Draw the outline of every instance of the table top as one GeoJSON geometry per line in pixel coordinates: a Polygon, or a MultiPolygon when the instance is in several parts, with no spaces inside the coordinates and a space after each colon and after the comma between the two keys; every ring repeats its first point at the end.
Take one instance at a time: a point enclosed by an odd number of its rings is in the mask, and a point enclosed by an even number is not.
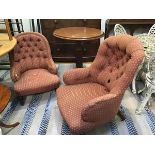
{"type": "Polygon", "coordinates": [[[2,56],[9,52],[13,49],[17,42],[15,38],[13,36],[13,38],[10,42],[8,35],[3,33],[1,34],[0,35],[0,56],[2,56]]]}
{"type": "Polygon", "coordinates": [[[98,39],[104,36],[104,34],[100,29],[85,27],[68,27],[64,28],[56,29],[53,33],[54,36],[58,38],[70,40],[78,40],[76,41],[80,40],[78,41],[87,40],[91,40],[98,39]]]}

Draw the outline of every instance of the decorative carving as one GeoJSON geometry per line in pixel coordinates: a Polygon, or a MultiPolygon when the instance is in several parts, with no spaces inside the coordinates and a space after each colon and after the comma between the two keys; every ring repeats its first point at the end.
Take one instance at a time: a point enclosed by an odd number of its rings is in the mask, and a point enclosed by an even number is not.
{"type": "Polygon", "coordinates": [[[155,23],[150,29],[148,33],[148,35],[155,35],[155,23]]]}
{"type": "Polygon", "coordinates": [[[119,24],[117,24],[114,26],[114,30],[115,36],[123,34],[127,34],[127,33],[123,26],[119,24]]]}

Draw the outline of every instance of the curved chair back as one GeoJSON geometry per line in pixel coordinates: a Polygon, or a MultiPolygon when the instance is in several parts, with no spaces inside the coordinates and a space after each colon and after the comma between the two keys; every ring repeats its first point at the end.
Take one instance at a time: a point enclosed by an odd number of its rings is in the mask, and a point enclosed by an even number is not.
{"type": "Polygon", "coordinates": [[[124,93],[128,86],[132,80],[137,69],[140,63],[143,59],[144,54],[143,49],[142,43],[137,39],[136,38],[129,35],[119,35],[117,36],[112,36],[106,39],[100,46],[96,57],[94,61],[90,67],[91,76],[93,77],[93,81],[95,81],[103,85],[107,88],[109,92],[115,91],[119,88],[120,93],[124,93]]]}
{"type": "Polygon", "coordinates": [[[24,72],[28,70],[33,69],[41,68],[48,69],[48,67],[47,63],[49,59],[53,59],[51,57],[51,52],[49,44],[47,40],[42,34],[35,32],[28,32],[24,33],[20,33],[20,34],[16,36],[17,42],[17,44],[14,50],[13,55],[13,65],[20,65],[21,69],[22,67],[22,72],[24,72]]]}

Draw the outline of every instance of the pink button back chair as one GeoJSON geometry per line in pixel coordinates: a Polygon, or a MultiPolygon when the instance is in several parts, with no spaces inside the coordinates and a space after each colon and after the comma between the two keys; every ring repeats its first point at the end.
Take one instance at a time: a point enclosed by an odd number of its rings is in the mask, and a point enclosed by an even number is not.
{"type": "Polygon", "coordinates": [[[18,96],[21,100],[21,104],[24,102],[23,97],[29,95],[49,91],[58,87],[59,85],[59,79],[57,75],[56,74],[56,67],[51,56],[51,52],[48,41],[47,40],[42,34],[34,32],[28,32],[26,33],[22,33],[16,36],[17,41],[17,45],[12,53],[11,60],[12,64],[11,73],[11,77],[14,82],[14,89],[18,96]]]}
{"type": "Polygon", "coordinates": [[[135,38],[129,35],[120,35],[118,36],[113,36],[106,39],[100,46],[97,54],[95,59],[90,67],[86,68],[79,68],[68,71],[64,74],[63,79],[66,85],[58,88],[57,91],[57,96],[58,104],[61,114],[71,130],[71,132],[77,134],[81,133],[86,132],[102,124],[103,124],[113,120],[116,114],[119,114],[123,120],[123,116],[120,112],[119,109],[123,95],[125,91],[128,87],[131,82],[138,67],[141,62],[142,62],[144,54],[142,44],[135,38]]]}

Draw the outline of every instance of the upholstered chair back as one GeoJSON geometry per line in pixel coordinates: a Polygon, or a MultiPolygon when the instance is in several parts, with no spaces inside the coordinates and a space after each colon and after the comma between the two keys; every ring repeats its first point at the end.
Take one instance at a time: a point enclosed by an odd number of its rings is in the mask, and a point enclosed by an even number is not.
{"type": "Polygon", "coordinates": [[[21,68],[20,73],[22,73],[28,70],[33,69],[41,68],[45,69],[49,69],[49,64],[48,66],[49,59],[54,65],[54,63],[51,57],[51,53],[48,41],[47,40],[42,34],[33,32],[28,32],[26,33],[22,33],[16,36],[17,42],[17,44],[14,50],[13,55],[13,65],[16,66],[16,65],[21,66],[18,68],[21,68]]]}
{"type": "Polygon", "coordinates": [[[142,58],[144,54],[142,53],[143,47],[141,43],[135,38],[131,36],[123,35],[119,35],[121,36],[113,36],[106,39],[100,46],[96,57],[93,63],[90,67],[91,76],[93,77],[93,81],[103,85],[108,89],[106,90],[112,93],[113,92],[120,91],[118,92],[122,94],[126,89],[132,80],[132,79],[141,60],[140,56],[142,58]]]}

